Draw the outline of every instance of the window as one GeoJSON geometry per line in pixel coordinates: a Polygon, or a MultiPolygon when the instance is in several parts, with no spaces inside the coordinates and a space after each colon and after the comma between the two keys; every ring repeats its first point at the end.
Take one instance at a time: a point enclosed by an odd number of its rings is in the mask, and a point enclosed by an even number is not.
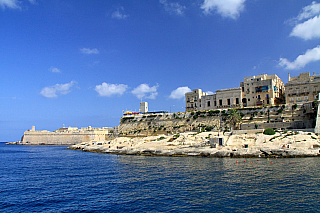
{"type": "Polygon", "coordinates": [[[250,102],[250,99],[247,100],[250,102]]]}
{"type": "Polygon", "coordinates": [[[195,103],[195,107],[197,107],[197,103],[195,103]]]}
{"type": "Polygon", "coordinates": [[[230,99],[227,99],[227,105],[231,105],[230,99]]]}
{"type": "Polygon", "coordinates": [[[222,106],[222,100],[220,98],[219,102],[219,106],[222,106]]]}
{"type": "Polygon", "coordinates": [[[190,102],[190,98],[189,97],[187,101],[190,102]]]}
{"type": "Polygon", "coordinates": [[[214,101],[214,106],[216,106],[216,101],[214,101]]]}
{"type": "Polygon", "coordinates": [[[239,104],[239,98],[236,98],[236,104],[239,104]]]}
{"type": "Polygon", "coordinates": [[[210,107],[210,101],[208,101],[207,104],[208,107],[210,107]]]}
{"type": "Polygon", "coordinates": [[[197,101],[197,97],[196,98],[195,96],[194,101],[197,101]]]}

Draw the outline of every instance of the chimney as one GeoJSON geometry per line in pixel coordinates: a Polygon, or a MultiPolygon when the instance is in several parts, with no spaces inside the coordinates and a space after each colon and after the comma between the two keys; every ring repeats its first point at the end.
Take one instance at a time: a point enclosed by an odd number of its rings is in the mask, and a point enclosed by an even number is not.
{"type": "Polygon", "coordinates": [[[291,81],[290,73],[288,73],[288,81],[291,81]]]}

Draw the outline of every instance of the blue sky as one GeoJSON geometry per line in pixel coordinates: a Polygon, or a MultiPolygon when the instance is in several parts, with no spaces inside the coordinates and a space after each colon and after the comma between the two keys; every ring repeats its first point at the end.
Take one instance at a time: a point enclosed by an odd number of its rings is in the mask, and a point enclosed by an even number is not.
{"type": "Polygon", "coordinates": [[[0,141],[18,141],[25,131],[35,125],[38,130],[55,130],[63,126],[94,127],[117,126],[124,110],[138,110],[140,101],[148,101],[150,111],[165,110],[175,112],[184,111],[184,93],[197,88],[213,92],[219,89],[238,87],[244,77],[262,74],[277,74],[286,84],[289,72],[293,77],[302,72],[319,73],[320,61],[320,2],[304,0],[183,0],[137,0],[133,1],[123,0],[64,0],[0,0],[0,108],[0,141]]]}

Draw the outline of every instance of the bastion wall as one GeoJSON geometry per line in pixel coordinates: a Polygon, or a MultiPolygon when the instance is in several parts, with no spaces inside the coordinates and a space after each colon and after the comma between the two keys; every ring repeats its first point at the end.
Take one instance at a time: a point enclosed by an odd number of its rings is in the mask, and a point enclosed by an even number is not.
{"type": "MultiPolygon", "coordinates": [[[[119,128],[119,136],[138,136],[142,137],[147,136],[165,134],[175,134],[187,131],[201,131],[205,130],[218,131],[229,131],[231,127],[226,120],[228,110],[205,110],[207,111],[183,112],[179,113],[151,114],[125,116],[121,118],[119,128]]],[[[236,125],[236,129],[244,130],[263,129],[270,128],[287,130],[292,129],[313,129],[315,126],[316,108],[312,107],[312,103],[305,103],[294,106],[292,105],[287,105],[263,107],[241,108],[236,109],[242,118],[240,123],[236,125]]]]}

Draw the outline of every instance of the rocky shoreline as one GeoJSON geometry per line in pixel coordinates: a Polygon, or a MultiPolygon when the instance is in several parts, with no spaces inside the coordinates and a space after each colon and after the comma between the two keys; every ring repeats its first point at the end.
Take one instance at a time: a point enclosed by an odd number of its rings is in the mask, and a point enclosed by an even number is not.
{"type": "Polygon", "coordinates": [[[194,132],[187,132],[174,135],[164,135],[144,137],[143,138],[135,137],[118,137],[110,141],[98,142],[94,141],[73,145],[66,149],[79,150],[89,152],[94,152],[115,154],[138,155],[163,156],[184,156],[207,157],[297,157],[315,157],[320,156],[320,147],[319,138],[317,134],[309,132],[297,131],[298,132],[288,131],[278,132],[274,135],[264,135],[263,130],[247,131],[244,132],[240,130],[231,133],[207,132],[198,133],[194,132]]]}

